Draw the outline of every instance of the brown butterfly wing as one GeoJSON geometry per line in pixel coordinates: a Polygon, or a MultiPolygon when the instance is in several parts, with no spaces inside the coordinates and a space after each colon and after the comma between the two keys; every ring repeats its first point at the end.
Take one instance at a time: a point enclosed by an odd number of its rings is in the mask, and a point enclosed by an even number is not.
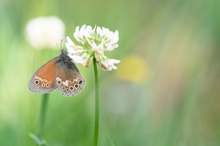
{"type": "Polygon", "coordinates": [[[85,80],[83,78],[80,74],[77,68],[74,63],[70,62],[66,63],[61,61],[62,62],[57,62],[56,67],[56,80],[58,89],[60,90],[63,95],[68,96],[73,96],[78,94],[83,89],[85,84],[85,80]]]}
{"type": "Polygon", "coordinates": [[[33,76],[29,83],[29,88],[32,92],[41,93],[47,93],[52,91],[56,89],[57,88],[56,83],[56,79],[55,81],[56,75],[56,64],[58,57],[56,57],[52,59],[47,63],[38,69],[33,76]]]}

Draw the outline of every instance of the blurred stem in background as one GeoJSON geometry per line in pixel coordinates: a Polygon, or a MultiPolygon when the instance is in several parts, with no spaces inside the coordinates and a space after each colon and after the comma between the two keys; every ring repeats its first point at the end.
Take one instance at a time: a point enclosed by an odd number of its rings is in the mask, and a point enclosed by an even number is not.
{"type": "Polygon", "coordinates": [[[40,108],[40,112],[39,123],[39,137],[42,138],[44,133],[44,127],[46,118],[46,114],[49,98],[49,94],[45,93],[47,94],[43,94],[42,96],[40,108]]]}
{"type": "Polygon", "coordinates": [[[39,128],[38,135],[36,135],[32,133],[30,133],[30,137],[34,140],[37,145],[38,146],[48,146],[47,142],[45,141],[43,137],[44,135],[44,127],[46,119],[46,114],[49,98],[49,94],[47,93],[45,94],[42,95],[42,96],[40,108],[39,123],[39,128]]]}
{"type": "Polygon", "coordinates": [[[99,129],[99,87],[98,76],[97,63],[95,58],[94,56],[93,61],[94,72],[95,80],[95,118],[94,133],[94,145],[92,146],[96,146],[98,145],[99,129]]]}

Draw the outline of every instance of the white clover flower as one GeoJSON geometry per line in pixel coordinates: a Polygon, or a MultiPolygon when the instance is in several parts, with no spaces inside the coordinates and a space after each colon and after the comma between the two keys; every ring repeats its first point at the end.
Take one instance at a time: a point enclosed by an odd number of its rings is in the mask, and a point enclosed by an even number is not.
{"type": "Polygon", "coordinates": [[[57,48],[57,43],[61,41],[64,36],[65,31],[65,27],[63,21],[57,17],[55,16],[51,16],[47,17],[38,17],[31,20],[27,23],[25,33],[27,41],[35,48],[38,49],[47,48],[57,48]]]}
{"type": "Polygon", "coordinates": [[[107,28],[96,26],[93,29],[91,26],[87,25],[88,26],[84,25],[81,27],[77,26],[73,35],[76,41],[76,45],[67,35],[66,40],[67,40],[66,44],[66,47],[68,51],[68,54],[72,59],[75,63],[79,63],[86,67],[88,67],[91,63],[94,56],[97,62],[104,70],[108,71],[117,69],[118,68],[114,65],[119,63],[120,61],[121,60],[111,59],[106,56],[105,57],[104,51],[111,51],[118,47],[119,34],[117,30],[114,32],[111,31],[107,28]]]}

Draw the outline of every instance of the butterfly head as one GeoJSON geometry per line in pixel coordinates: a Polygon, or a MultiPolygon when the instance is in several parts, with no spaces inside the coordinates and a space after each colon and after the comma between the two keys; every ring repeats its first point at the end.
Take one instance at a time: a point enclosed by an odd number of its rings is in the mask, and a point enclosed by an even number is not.
{"type": "Polygon", "coordinates": [[[72,61],[72,59],[68,56],[67,51],[66,52],[63,48],[61,51],[61,53],[58,58],[57,63],[61,64],[66,67],[71,69],[75,69],[78,70],[75,65],[72,61]]]}
{"type": "Polygon", "coordinates": [[[67,50],[66,52],[63,48],[61,51],[61,55],[60,53],[58,61],[63,61],[61,62],[67,63],[72,62],[71,58],[67,55],[67,50]]]}

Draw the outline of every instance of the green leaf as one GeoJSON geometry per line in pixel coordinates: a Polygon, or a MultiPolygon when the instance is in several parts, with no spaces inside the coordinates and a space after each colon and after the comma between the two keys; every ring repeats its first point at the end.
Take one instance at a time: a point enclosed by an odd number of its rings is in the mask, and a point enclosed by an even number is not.
{"type": "Polygon", "coordinates": [[[106,136],[107,140],[109,144],[109,146],[115,146],[115,145],[112,139],[107,135],[106,136]]]}
{"type": "Polygon", "coordinates": [[[33,141],[39,146],[48,146],[47,142],[43,139],[36,135],[32,133],[29,134],[33,141]]]}

